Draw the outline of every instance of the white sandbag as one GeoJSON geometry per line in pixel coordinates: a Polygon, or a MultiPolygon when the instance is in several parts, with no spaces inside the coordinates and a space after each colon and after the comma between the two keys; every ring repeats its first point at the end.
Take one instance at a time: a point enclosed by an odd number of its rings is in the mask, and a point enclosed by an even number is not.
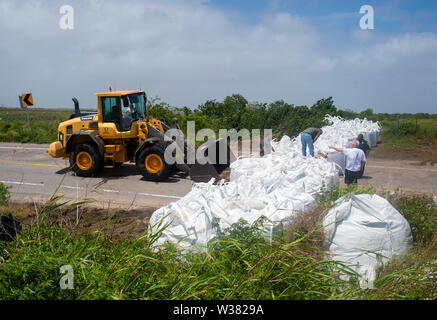
{"type": "Polygon", "coordinates": [[[376,131],[372,131],[371,133],[370,131],[369,139],[369,143],[370,147],[375,147],[377,144],[377,138],[376,131]]]}
{"type": "MultiPolygon", "coordinates": [[[[323,133],[314,144],[315,154],[316,156],[318,152],[326,153],[333,152],[329,147],[331,145],[343,148],[351,148],[353,139],[356,139],[359,134],[363,134],[364,139],[368,142],[370,146],[376,146],[378,138],[377,132],[381,131],[379,123],[363,119],[345,120],[339,117],[335,117],[327,115],[324,121],[329,124],[323,127],[322,126],[323,133]]],[[[284,136],[279,142],[273,141],[272,145],[275,149],[280,148],[289,152],[301,153],[302,146],[300,135],[293,139],[284,136]]]]}
{"type": "Polygon", "coordinates": [[[341,198],[336,202],[336,206],[330,210],[323,220],[327,248],[327,252],[333,260],[344,262],[357,272],[360,276],[360,283],[362,288],[372,288],[376,275],[376,268],[386,263],[391,259],[406,252],[412,242],[412,238],[410,226],[403,216],[386,200],[377,195],[362,194],[356,195],[349,194],[341,198]]]}
{"type": "Polygon", "coordinates": [[[345,170],[346,162],[346,158],[344,154],[345,153],[337,152],[332,152],[327,154],[327,160],[330,162],[336,163],[341,171],[342,174],[344,174],[345,170]]]}
{"type": "Polygon", "coordinates": [[[168,226],[155,244],[160,245],[166,242],[176,243],[181,247],[196,251],[204,251],[208,242],[215,237],[216,231],[211,223],[216,218],[222,231],[242,219],[246,220],[251,225],[260,219],[264,219],[264,234],[271,239],[274,227],[288,225],[296,214],[316,205],[315,198],[299,189],[295,194],[292,189],[286,191],[280,188],[274,188],[269,192],[264,190],[261,186],[247,185],[248,181],[243,177],[239,180],[240,186],[233,182],[219,185],[213,185],[213,179],[208,183],[195,184],[191,192],[181,199],[155,211],[151,218],[150,223],[152,227],[161,223],[168,226]]]}

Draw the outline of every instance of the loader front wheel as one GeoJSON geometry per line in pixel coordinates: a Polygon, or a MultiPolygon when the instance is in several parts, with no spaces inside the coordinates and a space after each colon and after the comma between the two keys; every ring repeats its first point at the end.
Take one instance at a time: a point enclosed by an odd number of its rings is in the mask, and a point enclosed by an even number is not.
{"type": "Polygon", "coordinates": [[[70,156],[70,164],[72,169],[78,176],[87,177],[95,176],[100,170],[102,166],[102,158],[99,153],[96,147],[91,144],[86,143],[75,145],[70,156]]]}
{"type": "Polygon", "coordinates": [[[165,161],[164,156],[164,152],[161,147],[157,145],[154,145],[143,150],[139,155],[137,161],[137,165],[141,173],[147,180],[156,182],[163,181],[167,179],[170,173],[170,167],[165,161]]]}

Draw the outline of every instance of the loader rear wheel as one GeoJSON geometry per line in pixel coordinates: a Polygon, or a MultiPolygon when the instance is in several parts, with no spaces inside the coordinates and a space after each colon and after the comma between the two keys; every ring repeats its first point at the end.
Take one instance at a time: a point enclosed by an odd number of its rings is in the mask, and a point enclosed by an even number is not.
{"type": "Polygon", "coordinates": [[[165,162],[163,149],[159,145],[154,145],[143,150],[139,155],[137,161],[137,165],[142,175],[148,180],[157,182],[162,181],[167,179],[170,173],[170,166],[165,162]]]}
{"type": "Polygon", "coordinates": [[[78,176],[87,177],[95,176],[100,170],[102,166],[102,158],[99,153],[96,147],[91,144],[86,143],[75,145],[70,156],[70,164],[72,169],[78,176]]]}

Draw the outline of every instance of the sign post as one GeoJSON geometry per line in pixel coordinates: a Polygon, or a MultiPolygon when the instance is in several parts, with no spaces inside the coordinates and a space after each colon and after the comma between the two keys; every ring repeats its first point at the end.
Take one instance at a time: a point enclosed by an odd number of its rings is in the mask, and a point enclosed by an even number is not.
{"type": "Polygon", "coordinates": [[[26,110],[26,116],[30,131],[31,135],[33,134],[32,131],[31,122],[30,117],[28,111],[28,107],[34,105],[33,100],[32,94],[31,93],[27,93],[19,96],[20,106],[26,110]]]}

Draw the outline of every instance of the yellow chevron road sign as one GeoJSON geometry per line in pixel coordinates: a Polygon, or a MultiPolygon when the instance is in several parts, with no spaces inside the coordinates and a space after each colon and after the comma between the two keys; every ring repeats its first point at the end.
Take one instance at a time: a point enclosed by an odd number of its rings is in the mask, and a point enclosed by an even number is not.
{"type": "Polygon", "coordinates": [[[23,107],[27,107],[32,106],[34,105],[33,100],[32,94],[30,93],[25,93],[27,94],[22,94],[21,96],[23,104],[23,107]]]}

